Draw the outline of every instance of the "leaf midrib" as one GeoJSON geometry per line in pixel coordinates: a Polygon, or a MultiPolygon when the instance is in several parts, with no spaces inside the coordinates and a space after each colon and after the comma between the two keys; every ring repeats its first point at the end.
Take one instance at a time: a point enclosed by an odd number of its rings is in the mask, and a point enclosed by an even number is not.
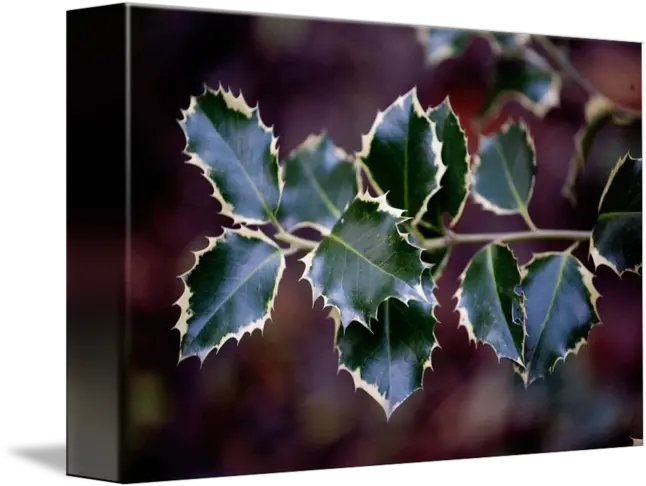
{"type": "Polygon", "coordinates": [[[333,233],[331,233],[327,236],[332,240],[338,243],[358,256],[365,261],[385,274],[404,283],[411,288],[415,290],[411,285],[395,275],[388,272],[370,260],[365,256],[349,244],[344,240],[333,233]]]}
{"type": "MultiPolygon", "coordinates": [[[[504,153],[499,141],[495,136],[493,140],[495,148],[499,155],[501,159],[501,163],[505,177],[513,197],[516,202],[519,211],[524,213],[528,210],[524,202],[520,197],[518,193],[508,166],[508,160],[504,153]]],[[[519,154],[521,149],[518,150],[519,154]]]]}
{"type": "Polygon", "coordinates": [[[488,246],[487,250],[487,263],[489,271],[494,288],[495,293],[501,315],[503,316],[503,320],[507,323],[507,331],[509,331],[509,336],[515,348],[522,360],[523,356],[522,350],[519,351],[516,347],[516,344],[510,331],[506,316],[504,312],[498,289],[493,262],[492,248],[488,246]]]}
{"type": "Polygon", "coordinates": [[[334,217],[338,219],[342,216],[338,209],[327,196],[327,194],[320,185],[306,162],[301,162],[300,166],[302,166],[307,178],[310,182],[314,188],[318,195],[329,211],[334,217]]]}
{"type": "MultiPolygon", "coordinates": [[[[213,318],[226,302],[228,302],[257,272],[277,256],[280,256],[280,250],[276,250],[267,257],[246,276],[213,310],[209,311],[207,315],[208,317],[203,319],[204,324],[195,335],[195,339],[200,335],[206,326],[213,318]]],[[[249,323],[245,323],[246,326],[249,323]]]]}
{"type": "Polygon", "coordinates": [[[613,211],[615,212],[610,212],[600,213],[598,217],[599,222],[600,221],[606,219],[617,217],[626,216],[638,216],[642,215],[642,211],[613,211]]]}
{"type": "Polygon", "coordinates": [[[549,305],[540,328],[539,335],[533,350],[532,359],[528,366],[530,369],[536,355],[536,351],[539,347],[553,307],[558,293],[558,290],[561,284],[564,272],[565,265],[567,261],[567,256],[561,256],[561,260],[554,289],[551,298],[549,305]]]}
{"type": "MultiPolygon", "coordinates": [[[[245,178],[253,189],[260,203],[270,219],[275,218],[274,212],[268,207],[267,203],[248,173],[239,158],[238,154],[233,149],[227,140],[221,135],[213,121],[203,112],[202,112],[213,128],[215,133],[222,141],[229,150],[233,156],[233,158],[242,171],[245,178]]],[[[246,120],[251,121],[251,117],[246,120]]]]}

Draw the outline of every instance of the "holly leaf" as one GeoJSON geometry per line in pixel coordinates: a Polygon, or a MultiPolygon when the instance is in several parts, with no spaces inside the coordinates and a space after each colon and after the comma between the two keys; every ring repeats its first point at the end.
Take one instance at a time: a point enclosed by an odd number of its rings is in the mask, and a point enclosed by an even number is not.
{"type": "Polygon", "coordinates": [[[505,53],[512,51],[516,51],[520,48],[528,44],[531,36],[528,34],[511,33],[497,32],[485,32],[488,34],[496,41],[498,48],[497,50],[492,44],[493,51],[498,54],[505,53]]]}
{"type": "Polygon", "coordinates": [[[535,181],[536,164],[535,151],[533,141],[525,124],[521,122],[508,122],[494,135],[482,138],[479,152],[474,158],[473,189],[472,193],[475,200],[486,209],[500,215],[520,214],[529,219],[527,208],[531,197],[535,181]]]}
{"type": "MultiPolygon", "coordinates": [[[[618,127],[629,130],[634,127],[640,134],[642,130],[637,130],[641,124],[641,114],[629,112],[616,112],[612,103],[601,94],[590,98],[585,106],[585,122],[574,137],[574,151],[569,163],[569,169],[563,189],[563,195],[569,200],[572,205],[576,205],[575,187],[579,176],[584,168],[593,144],[600,134],[606,130],[618,127]]],[[[607,144],[602,148],[608,153],[614,153],[618,148],[613,144],[607,144]]],[[[605,157],[602,150],[595,150],[595,158],[605,157]]],[[[639,152],[640,147],[630,146],[632,152],[636,147],[639,152]]],[[[624,142],[620,145],[632,145],[624,142]]],[[[616,152],[617,157],[621,154],[616,152]]]]}
{"type": "Polygon", "coordinates": [[[447,59],[462,56],[474,39],[480,37],[487,40],[493,52],[497,55],[510,50],[515,50],[525,45],[529,39],[529,35],[523,34],[467,30],[448,28],[424,27],[418,30],[418,39],[424,47],[428,64],[436,65],[447,59]]]}
{"type": "Polygon", "coordinates": [[[217,351],[230,339],[240,340],[246,334],[262,328],[270,314],[285,265],[284,257],[279,247],[259,231],[253,231],[243,227],[237,230],[226,228],[220,237],[209,239],[209,244],[205,249],[195,253],[196,259],[194,267],[181,277],[185,287],[184,293],[177,303],[181,309],[181,315],[175,327],[181,333],[180,361],[191,356],[198,356],[203,363],[210,351],[217,351]]]}
{"type": "Polygon", "coordinates": [[[503,105],[510,100],[515,100],[540,119],[553,107],[558,105],[560,98],[560,92],[562,81],[559,75],[539,56],[534,51],[525,50],[521,53],[503,55],[498,58],[495,65],[489,87],[479,111],[481,117],[494,117],[498,115],[503,105]]]}
{"type": "Polygon", "coordinates": [[[440,189],[440,180],[446,169],[442,161],[442,145],[436,133],[436,127],[422,108],[417,98],[416,89],[412,89],[405,95],[400,97],[383,112],[379,112],[369,134],[362,136],[362,151],[356,155],[362,163],[373,186],[381,193],[387,193],[388,204],[406,211],[406,216],[412,218],[411,224],[416,225],[426,210],[427,201],[440,189]]]}
{"type": "Polygon", "coordinates": [[[523,351],[525,316],[524,311],[524,296],[520,290],[521,274],[515,256],[507,245],[499,243],[492,243],[479,250],[471,259],[460,278],[460,285],[456,294],[460,323],[467,331],[470,341],[486,343],[493,348],[499,358],[506,358],[523,367],[523,351]]]}
{"type": "Polygon", "coordinates": [[[278,213],[278,221],[289,231],[305,226],[313,227],[323,233],[328,232],[338,220],[345,208],[358,192],[357,177],[349,156],[341,149],[335,146],[331,139],[325,133],[309,137],[287,157],[284,163],[285,184],[278,213]]]}
{"type": "Polygon", "coordinates": [[[221,204],[223,214],[233,219],[235,223],[262,224],[275,220],[275,214],[279,204],[283,183],[277,159],[277,141],[272,130],[264,125],[259,116],[258,107],[250,108],[241,94],[237,97],[220,87],[216,92],[205,86],[204,94],[192,98],[188,109],[182,111],[183,119],[179,122],[186,136],[187,144],[184,152],[191,157],[188,162],[201,168],[205,177],[213,186],[214,196],[221,204]]]}
{"type": "Polygon", "coordinates": [[[593,284],[593,274],[569,251],[538,254],[521,270],[523,276],[521,286],[525,296],[526,319],[525,324],[526,332],[524,348],[525,367],[521,374],[527,386],[536,380],[552,372],[558,361],[563,360],[571,353],[577,353],[580,346],[584,344],[592,327],[600,323],[596,305],[599,295],[593,284]]]}
{"type": "Polygon", "coordinates": [[[437,136],[442,143],[441,159],[447,168],[440,181],[440,188],[428,202],[426,212],[423,217],[423,222],[428,224],[435,228],[443,228],[442,219],[444,213],[448,213],[451,219],[449,226],[454,226],[459,219],[465,204],[470,187],[471,174],[465,133],[462,129],[447,97],[441,104],[428,110],[428,118],[435,123],[437,136]]]}
{"type": "Polygon", "coordinates": [[[425,270],[422,276],[422,285],[427,301],[412,301],[407,305],[395,298],[387,299],[380,304],[377,319],[370,319],[370,329],[357,322],[353,322],[345,329],[337,323],[336,344],[339,355],[339,368],[345,370],[352,376],[356,389],[362,389],[372,397],[383,409],[388,419],[392,414],[409,396],[422,387],[423,372],[431,367],[431,355],[438,343],[433,332],[437,321],[434,315],[436,301],[433,295],[434,284],[429,271],[425,270]]]}
{"type": "Polygon", "coordinates": [[[407,220],[402,217],[402,211],[389,206],[384,195],[374,199],[368,193],[358,196],[351,202],[339,221],[315,249],[301,259],[306,268],[302,277],[310,282],[313,292],[313,302],[320,296],[324,297],[325,305],[330,305],[337,309],[341,323],[346,328],[354,319],[368,327],[370,318],[376,316],[378,305],[388,298],[396,298],[406,303],[410,300],[427,301],[421,282],[421,274],[426,266],[421,259],[421,248],[411,245],[406,236],[399,231],[398,224],[407,220]]]}
{"type": "Polygon", "coordinates": [[[426,52],[427,62],[432,65],[438,64],[449,58],[458,57],[464,53],[474,38],[474,31],[445,28],[424,28],[420,33],[420,40],[425,48],[426,52]]]}
{"type": "Polygon", "coordinates": [[[602,264],[607,265],[619,275],[627,271],[639,273],[642,263],[642,159],[634,159],[628,154],[619,160],[610,175],[600,200],[598,217],[597,222],[593,230],[590,245],[590,252],[596,267],[602,264]]]}

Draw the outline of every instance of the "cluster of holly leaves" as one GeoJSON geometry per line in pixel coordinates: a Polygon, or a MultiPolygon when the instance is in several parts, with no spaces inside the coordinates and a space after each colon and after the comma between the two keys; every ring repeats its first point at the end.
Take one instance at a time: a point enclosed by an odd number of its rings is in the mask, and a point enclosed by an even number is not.
{"type": "MultiPolygon", "coordinates": [[[[194,266],[181,277],[186,289],[178,302],[182,312],[175,328],[180,331],[180,360],[196,355],[201,361],[229,341],[262,328],[271,315],[288,252],[304,251],[302,278],[311,286],[313,303],[321,296],[335,326],[335,345],[340,367],[352,375],[355,385],[374,397],[388,418],[421,384],[436,347],[435,283],[449,256],[450,248],[425,244],[443,236],[458,222],[468,196],[494,214],[527,214],[535,182],[536,154],[530,131],[524,122],[509,121],[495,134],[480,137],[478,152],[470,157],[464,131],[447,98],[437,106],[422,108],[414,87],[377,115],[370,132],[362,137],[362,150],[350,155],[335,145],[326,132],[311,136],[281,161],[274,131],[262,123],[258,109],[220,86],[193,97],[180,123],[186,137],[188,162],[199,167],[213,188],[213,195],[234,224],[196,253],[194,266]],[[282,236],[310,226],[320,233],[320,240],[304,247],[297,240],[271,238],[262,228],[271,226],[282,236]]],[[[470,339],[491,345],[499,357],[510,360],[527,385],[549,374],[557,363],[584,344],[592,327],[600,323],[592,274],[570,250],[536,254],[528,264],[520,265],[508,244],[496,240],[482,247],[470,260],[460,278],[456,309],[470,339]]],[[[589,240],[589,253],[596,265],[607,265],[619,274],[641,270],[641,160],[628,153],[619,156],[599,203],[598,220],[589,240]]],[[[443,39],[443,56],[456,55],[467,39],[443,39]]],[[[521,41],[516,36],[490,37],[498,47],[521,41]]],[[[552,81],[542,85],[549,93],[554,87],[552,81]]]]}

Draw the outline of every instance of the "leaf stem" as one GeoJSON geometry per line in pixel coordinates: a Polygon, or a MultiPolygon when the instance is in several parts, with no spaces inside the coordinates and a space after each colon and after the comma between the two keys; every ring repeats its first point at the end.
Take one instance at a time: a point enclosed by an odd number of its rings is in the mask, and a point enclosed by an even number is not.
{"type": "Polygon", "coordinates": [[[307,239],[299,237],[280,229],[274,236],[274,238],[283,242],[287,243],[293,247],[298,249],[307,250],[312,250],[316,248],[319,242],[307,239]]]}
{"type": "Polygon", "coordinates": [[[435,250],[459,244],[495,241],[505,242],[540,239],[556,239],[580,241],[590,238],[592,232],[588,231],[562,230],[552,229],[538,229],[531,231],[511,232],[505,233],[457,234],[450,231],[443,237],[424,240],[421,246],[427,250],[435,250]]]}

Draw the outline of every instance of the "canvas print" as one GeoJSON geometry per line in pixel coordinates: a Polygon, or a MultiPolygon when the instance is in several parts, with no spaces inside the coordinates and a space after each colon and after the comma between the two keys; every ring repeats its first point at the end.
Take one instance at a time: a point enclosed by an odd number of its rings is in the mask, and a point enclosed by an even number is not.
{"type": "MultiPolygon", "coordinates": [[[[497,26],[446,27],[287,15],[131,5],[130,20],[131,239],[127,272],[128,346],[120,448],[122,475],[129,479],[213,477],[579,450],[640,443],[643,436],[641,44],[627,41],[513,32],[497,26]]],[[[70,299],[82,298],[83,288],[70,286],[70,299]]]]}

